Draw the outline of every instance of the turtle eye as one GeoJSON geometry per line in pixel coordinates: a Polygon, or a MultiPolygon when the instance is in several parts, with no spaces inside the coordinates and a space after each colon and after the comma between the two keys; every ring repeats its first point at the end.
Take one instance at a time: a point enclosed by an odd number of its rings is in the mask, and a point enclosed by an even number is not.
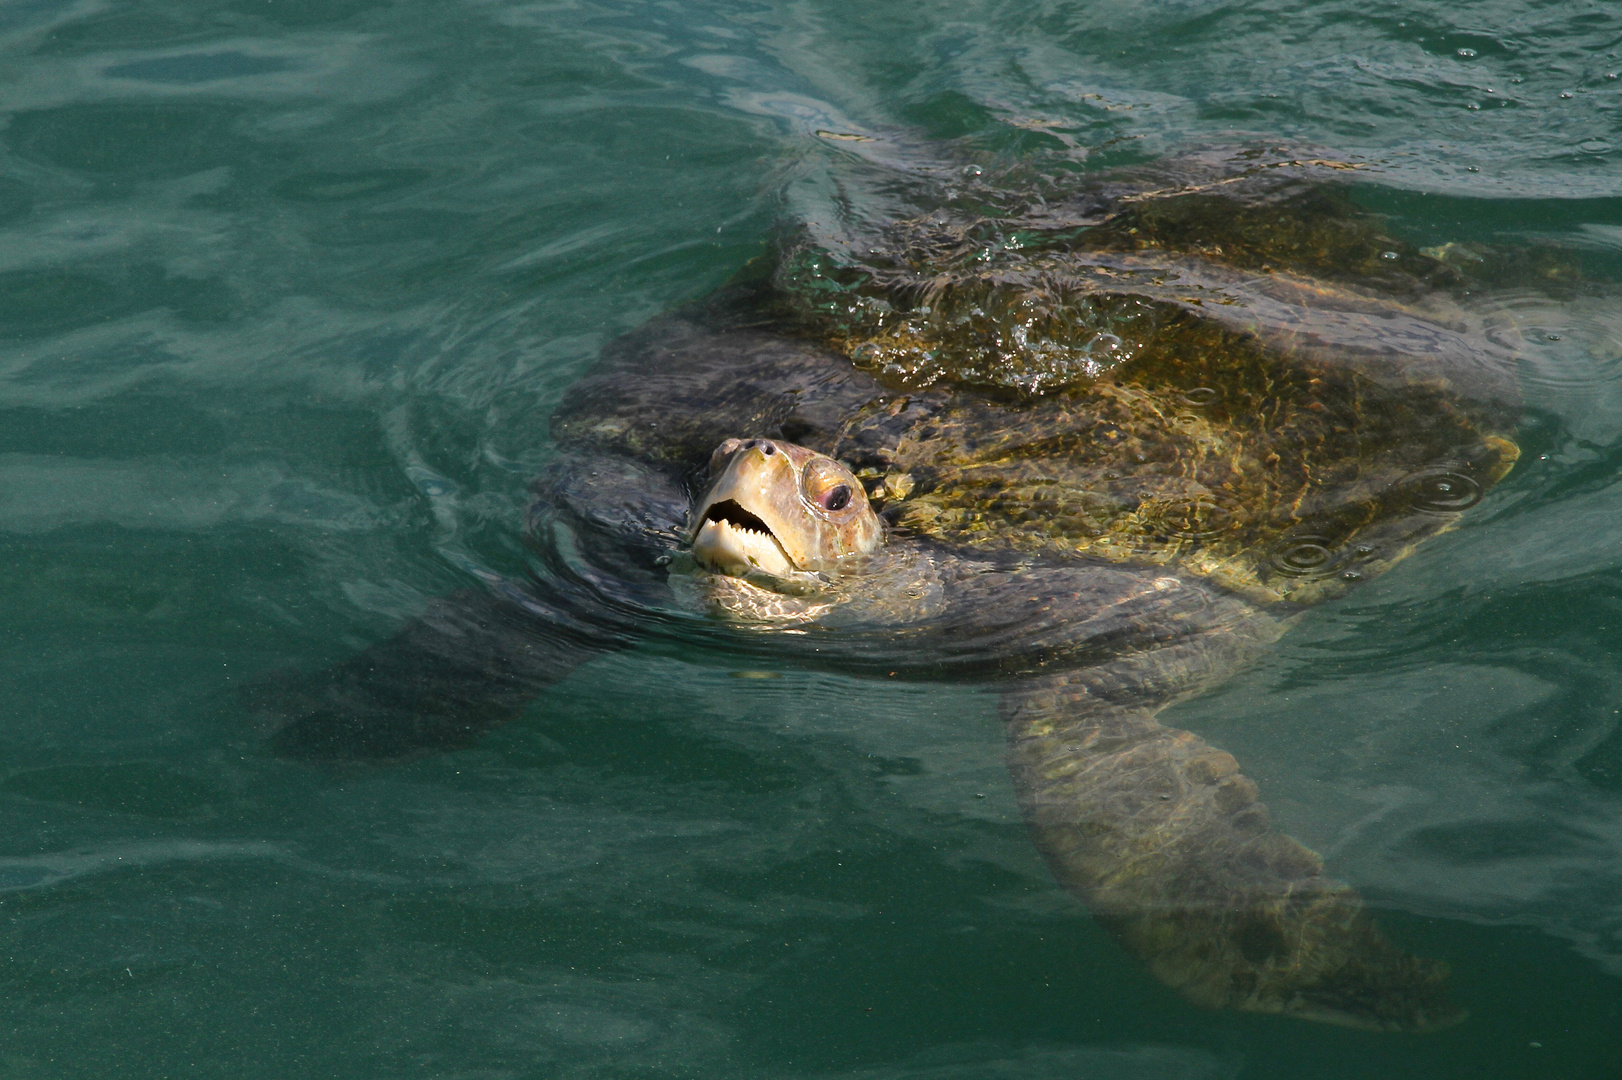
{"type": "Polygon", "coordinates": [[[803,489],[806,500],[827,513],[836,513],[849,507],[855,495],[855,481],[846,468],[831,459],[817,458],[808,463],[803,474],[803,489]]]}

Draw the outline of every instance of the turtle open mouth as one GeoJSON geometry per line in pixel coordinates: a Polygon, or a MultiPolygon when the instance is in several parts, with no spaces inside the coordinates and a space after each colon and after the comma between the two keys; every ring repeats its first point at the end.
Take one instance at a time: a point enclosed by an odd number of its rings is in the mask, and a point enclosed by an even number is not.
{"type": "Polygon", "coordinates": [[[704,516],[703,523],[714,522],[723,522],[737,529],[764,534],[775,541],[775,536],[765,522],[732,499],[725,499],[709,507],[704,516]]]}
{"type": "Polygon", "coordinates": [[[693,536],[692,551],[695,558],[716,572],[742,577],[759,571],[777,577],[787,577],[798,569],[778,538],[765,521],[733,499],[723,499],[707,507],[693,536]]]}

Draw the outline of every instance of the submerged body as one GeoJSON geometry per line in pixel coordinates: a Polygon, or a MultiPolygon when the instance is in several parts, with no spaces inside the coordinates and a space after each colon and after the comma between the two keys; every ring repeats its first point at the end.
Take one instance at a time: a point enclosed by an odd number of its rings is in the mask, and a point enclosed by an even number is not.
{"type": "Polygon", "coordinates": [[[1401,250],[1305,188],[1266,178],[1250,188],[1225,181],[1218,204],[1204,187],[1097,186],[1063,206],[996,214],[944,204],[848,243],[802,231],[765,270],[692,311],[663,317],[608,348],[596,372],[573,388],[552,421],[564,457],[540,483],[531,525],[546,570],[532,582],[449,598],[399,637],[276,698],[283,745],[305,752],[383,754],[466,741],[594,654],[661,632],[706,637],[729,649],[774,649],[859,673],[998,681],[1014,784],[1034,837],[1056,874],[1161,979],[1195,1001],[1375,1028],[1422,1029],[1455,1021],[1441,965],[1407,956],[1378,933],[1352,889],[1322,876],[1319,857],[1272,828],[1256,788],[1229,755],[1155,719],[1163,707],[1215,686],[1253,660],[1309,605],[1355,586],[1449,525],[1513,466],[1515,403],[1506,355],[1419,273],[1446,274],[1445,263],[1401,250]],[[1399,280],[1334,284],[1310,274],[1338,257],[1325,236],[1399,267],[1399,280]],[[1246,215],[1284,225],[1297,244],[1244,247],[1229,235],[1246,215]],[[1203,242],[1189,199],[1217,213],[1203,242]],[[1245,265],[1271,250],[1281,265],[1245,265]]]}

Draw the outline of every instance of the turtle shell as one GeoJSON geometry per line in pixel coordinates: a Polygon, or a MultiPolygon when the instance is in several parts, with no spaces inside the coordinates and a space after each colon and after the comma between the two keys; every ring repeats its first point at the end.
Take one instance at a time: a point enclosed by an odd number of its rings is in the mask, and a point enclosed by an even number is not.
{"type": "Polygon", "coordinates": [[[830,346],[894,391],[855,410],[832,450],[862,471],[895,527],[942,543],[984,550],[1161,564],[1211,579],[1259,600],[1315,601],[1390,564],[1425,536],[1447,527],[1513,467],[1518,403],[1504,328],[1486,326],[1459,300],[1470,283],[1445,256],[1418,251],[1380,231],[1377,221],[1321,182],[1323,169],[1349,165],[1291,160],[1201,183],[1071,197],[1068,205],[1021,206],[1000,216],[952,204],[843,236],[803,226],[787,242],[771,276],[777,312],[796,332],[830,346]]]}

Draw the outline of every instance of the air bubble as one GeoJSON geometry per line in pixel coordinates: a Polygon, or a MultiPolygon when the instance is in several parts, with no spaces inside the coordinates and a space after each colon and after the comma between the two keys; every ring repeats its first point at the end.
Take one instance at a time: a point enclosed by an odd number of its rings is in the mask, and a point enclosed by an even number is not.
{"type": "Polygon", "coordinates": [[[1466,106],[1467,110],[1474,111],[1479,111],[1480,107],[1478,103],[1468,103],[1466,106]]]}
{"type": "Polygon", "coordinates": [[[1351,570],[1347,570],[1340,575],[1343,581],[1354,582],[1361,580],[1363,576],[1359,571],[1351,570]]]}
{"type": "Polygon", "coordinates": [[[1387,260],[1395,260],[1400,257],[1398,252],[1389,250],[1381,253],[1381,258],[1387,260]]]}
{"type": "Polygon", "coordinates": [[[1459,57],[1467,59],[1476,57],[1478,54],[1477,50],[1467,47],[1461,47],[1456,50],[1456,53],[1459,57]]]}
{"type": "Polygon", "coordinates": [[[1217,399],[1219,395],[1217,390],[1207,387],[1196,387],[1184,392],[1182,396],[1187,403],[1197,406],[1209,404],[1217,399]]]}
{"type": "Polygon", "coordinates": [[[1563,91],[1558,95],[1562,99],[1572,99],[1574,96],[1573,92],[1569,91],[1563,91]]]}
{"type": "Polygon", "coordinates": [[[1091,352],[1096,348],[1100,348],[1107,352],[1113,352],[1119,349],[1123,343],[1119,336],[1109,333],[1100,333],[1088,344],[1087,351],[1091,352]]]}
{"type": "Polygon", "coordinates": [[[1549,333],[1545,335],[1545,340],[1553,342],[1562,340],[1562,335],[1555,333],[1549,333]]]}

